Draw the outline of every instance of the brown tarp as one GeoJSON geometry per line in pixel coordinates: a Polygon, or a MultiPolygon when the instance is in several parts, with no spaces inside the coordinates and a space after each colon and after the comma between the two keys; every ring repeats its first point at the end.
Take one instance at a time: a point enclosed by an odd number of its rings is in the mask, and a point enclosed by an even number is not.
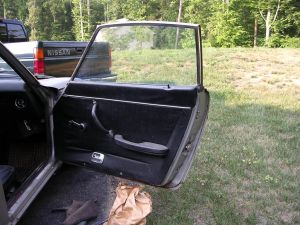
{"type": "Polygon", "coordinates": [[[152,209],[152,203],[151,196],[146,192],[140,192],[145,187],[141,186],[132,186],[120,183],[116,189],[116,198],[109,215],[108,222],[104,225],[146,225],[146,217],[151,213],[152,209]]]}

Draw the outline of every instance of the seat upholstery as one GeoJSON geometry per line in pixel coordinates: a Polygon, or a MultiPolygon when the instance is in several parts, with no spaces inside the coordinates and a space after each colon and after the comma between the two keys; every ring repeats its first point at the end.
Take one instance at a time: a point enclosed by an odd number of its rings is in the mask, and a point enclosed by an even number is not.
{"type": "Polygon", "coordinates": [[[8,190],[7,189],[12,181],[13,179],[14,172],[14,168],[12,166],[4,165],[0,165],[0,182],[3,186],[4,190],[8,190]]]}

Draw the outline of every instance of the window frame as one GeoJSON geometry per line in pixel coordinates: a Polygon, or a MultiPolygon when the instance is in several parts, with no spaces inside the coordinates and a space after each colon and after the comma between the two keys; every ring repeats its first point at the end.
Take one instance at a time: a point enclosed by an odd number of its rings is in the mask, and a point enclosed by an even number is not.
{"type": "Polygon", "coordinates": [[[180,28],[186,28],[193,29],[195,34],[196,60],[196,74],[197,78],[196,78],[198,86],[203,87],[203,69],[202,52],[201,29],[200,25],[196,24],[185,23],[171,22],[149,21],[134,21],[130,22],[121,22],[99,25],[94,32],[87,47],[85,49],[80,60],[75,69],[71,77],[70,81],[74,81],[85,58],[96,38],[101,29],[106,28],[116,27],[129,26],[160,26],[180,28]]]}
{"type": "Polygon", "coordinates": [[[2,26],[5,27],[6,34],[7,35],[3,35],[3,38],[5,36],[5,40],[3,41],[2,39],[1,42],[5,42],[4,43],[8,41],[8,36],[7,23],[1,22],[0,21],[0,26],[4,25],[2,26]]]}

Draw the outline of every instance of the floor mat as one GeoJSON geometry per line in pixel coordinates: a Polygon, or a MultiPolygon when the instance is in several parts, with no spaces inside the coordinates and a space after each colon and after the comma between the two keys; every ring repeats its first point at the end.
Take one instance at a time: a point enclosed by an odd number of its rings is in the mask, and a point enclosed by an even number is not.
{"type": "Polygon", "coordinates": [[[48,158],[47,149],[48,149],[46,143],[14,143],[10,145],[10,146],[8,158],[8,164],[14,167],[16,171],[15,176],[16,174],[16,181],[20,183],[22,183],[40,164],[48,158]]]}
{"type": "MultiPolygon", "coordinates": [[[[99,217],[98,215],[97,221],[102,221],[106,219],[113,202],[114,196],[114,188],[112,182],[112,178],[103,174],[82,168],[64,165],[49,181],[45,188],[41,192],[22,218],[18,225],[61,225],[65,218],[65,212],[59,212],[51,213],[52,209],[59,208],[70,205],[73,200],[85,201],[90,200],[95,200],[98,207],[99,217]]],[[[89,224],[93,224],[96,220],[89,223],[89,224]]]]}

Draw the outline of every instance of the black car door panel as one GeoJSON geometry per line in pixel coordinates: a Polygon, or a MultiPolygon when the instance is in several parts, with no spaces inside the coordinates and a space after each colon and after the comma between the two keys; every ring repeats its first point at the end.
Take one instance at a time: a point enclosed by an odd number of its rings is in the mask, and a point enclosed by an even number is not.
{"type": "MultiPolygon", "coordinates": [[[[80,96],[70,90],[62,97],[56,106],[54,112],[55,118],[55,146],[59,157],[64,160],[71,162],[76,162],[82,164],[88,164],[93,167],[102,170],[108,170],[112,174],[137,180],[141,180],[154,185],[160,185],[168,169],[178,150],[190,119],[192,111],[194,107],[191,103],[188,107],[185,102],[182,107],[179,102],[175,105],[158,104],[160,99],[156,98],[156,103],[149,103],[141,102],[141,99],[151,99],[152,94],[150,90],[144,92],[142,96],[132,94],[132,100],[120,100],[120,96],[124,96],[130,87],[133,93],[135,89],[134,86],[105,84],[97,84],[98,96],[88,97],[81,91],[82,96],[80,96]],[[109,99],[102,95],[102,89],[106,90],[108,86],[118,86],[117,97],[110,95],[109,99]],[[93,152],[99,152],[104,154],[104,159],[102,164],[98,164],[92,161],[91,156],[93,152]],[[93,108],[97,105],[96,116],[100,120],[103,127],[112,133],[106,132],[97,125],[93,116],[93,108]],[[134,173],[134,171],[151,171],[147,179],[147,173],[134,173]],[[82,126],[76,126],[72,123],[82,124],[82,126]],[[133,173],[129,173],[131,167],[133,173]],[[134,96],[138,97],[134,101],[134,96]]],[[[152,87],[153,93],[162,92],[166,92],[162,96],[168,95],[168,99],[174,99],[173,95],[178,96],[178,92],[165,89],[165,87],[152,87]]],[[[197,99],[197,88],[180,91],[180,98],[194,94],[194,99],[197,99]]],[[[83,84],[74,82],[69,85],[82,87],[83,84]]],[[[92,91],[87,83],[86,88],[88,93],[92,91]]],[[[141,91],[137,88],[137,92],[141,91]]],[[[73,88],[77,90],[80,88],[73,88]]]]}
{"type": "MultiPolygon", "coordinates": [[[[198,25],[154,22],[150,23],[129,22],[124,24],[108,25],[101,26],[96,30],[92,39],[77,67],[71,80],[53,109],[54,129],[54,141],[56,153],[56,157],[65,162],[90,168],[116,176],[142,182],[150,185],[171,188],[178,187],[185,178],[194,158],[207,116],[209,105],[209,95],[202,83],[201,60],[200,29],[198,25]],[[110,71],[98,74],[88,61],[89,49],[93,48],[94,43],[101,45],[112,46],[113,50],[112,64],[117,64],[111,73],[116,78],[115,82],[108,82],[104,80],[110,75],[110,71]],[[187,61],[177,64],[177,60],[171,63],[173,55],[180,53],[180,49],[168,40],[180,28],[190,28],[195,38],[195,46],[194,55],[187,55],[187,61]],[[196,74],[195,78],[198,83],[193,85],[174,85],[178,80],[170,81],[177,75],[189,77],[196,74]],[[136,37],[134,33],[141,34],[139,26],[147,25],[144,31],[148,34],[141,39],[128,42],[128,38],[136,37]],[[97,37],[101,30],[108,27],[112,29],[107,37],[112,37],[112,40],[104,42],[103,37],[97,37]],[[125,37],[128,49],[124,49],[125,44],[118,46],[122,38],[116,40],[117,35],[124,35],[127,31],[130,35],[125,37]],[[162,56],[162,61],[167,60],[166,64],[171,70],[175,68],[177,71],[168,71],[162,62],[150,64],[157,61],[159,56],[162,56]],[[157,38],[166,35],[163,39],[168,41],[167,45],[157,41],[157,38]],[[134,55],[138,56],[135,60],[144,66],[135,67],[134,55]],[[131,78],[135,76],[143,80],[142,84],[131,78]],[[139,48],[143,46],[147,46],[143,51],[139,48]],[[161,78],[163,83],[156,84],[161,78]],[[121,27],[119,32],[114,29],[121,27]],[[164,53],[169,57],[164,59],[164,53]],[[189,66],[194,63],[194,68],[189,66]],[[146,72],[141,71],[144,67],[146,72]],[[166,26],[166,30],[161,26],[166,26]],[[185,72],[185,67],[189,68],[185,72]],[[153,73],[158,70],[158,74],[153,73]]],[[[179,44],[185,53],[194,51],[189,47],[185,50],[183,45],[179,44]]],[[[188,35],[185,30],[182,35],[188,35]]]]}

